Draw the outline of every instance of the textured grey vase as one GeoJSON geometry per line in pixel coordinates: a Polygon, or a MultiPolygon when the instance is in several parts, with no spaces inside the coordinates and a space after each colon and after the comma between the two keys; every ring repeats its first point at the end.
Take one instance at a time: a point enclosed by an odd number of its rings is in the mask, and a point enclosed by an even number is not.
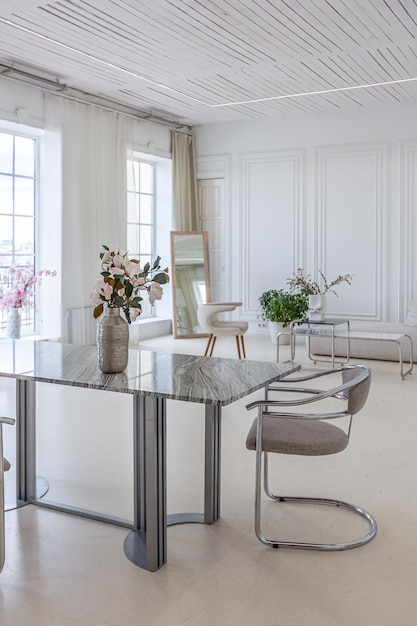
{"type": "Polygon", "coordinates": [[[116,307],[106,307],[104,314],[97,322],[97,361],[99,369],[104,373],[119,373],[124,371],[127,366],[128,360],[129,330],[129,326],[126,320],[120,316],[120,309],[116,307]]]}

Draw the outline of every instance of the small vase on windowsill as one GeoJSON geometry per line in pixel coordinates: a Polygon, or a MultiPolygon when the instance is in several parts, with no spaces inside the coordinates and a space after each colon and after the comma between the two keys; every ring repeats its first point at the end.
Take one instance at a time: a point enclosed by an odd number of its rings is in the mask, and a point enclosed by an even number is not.
{"type": "Polygon", "coordinates": [[[120,314],[120,308],[107,306],[104,310],[104,312],[97,322],[97,363],[100,370],[104,373],[121,373],[126,369],[128,361],[129,331],[129,327],[128,323],[120,314]]]}
{"type": "Polygon", "coordinates": [[[12,307],[8,309],[7,320],[7,337],[14,339],[19,339],[21,331],[21,307],[12,307]]]}

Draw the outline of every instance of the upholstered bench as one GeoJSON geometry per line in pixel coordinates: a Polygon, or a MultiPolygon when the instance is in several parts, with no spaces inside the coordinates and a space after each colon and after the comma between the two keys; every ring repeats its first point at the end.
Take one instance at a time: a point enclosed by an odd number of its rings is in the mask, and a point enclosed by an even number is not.
{"type": "MultiPolygon", "coordinates": [[[[413,362],[414,358],[413,349],[413,340],[410,334],[406,333],[381,332],[352,330],[349,332],[337,332],[335,335],[335,353],[341,356],[345,356],[348,361],[350,357],[358,354],[357,348],[355,351],[355,343],[365,342],[386,342],[396,344],[397,353],[400,366],[400,374],[403,379],[413,371],[413,362]],[[342,340],[344,347],[344,353],[338,344],[342,340]],[[406,371],[403,364],[408,360],[409,366],[406,371]]],[[[310,358],[315,360],[315,354],[311,347],[310,358]]],[[[373,352],[368,350],[368,355],[373,352]]],[[[313,347],[317,351],[317,345],[313,347]]],[[[310,338],[311,344],[313,343],[312,338],[310,338]]],[[[320,353],[324,352],[320,349],[320,353]]],[[[373,358],[368,356],[367,358],[373,358]]]]}

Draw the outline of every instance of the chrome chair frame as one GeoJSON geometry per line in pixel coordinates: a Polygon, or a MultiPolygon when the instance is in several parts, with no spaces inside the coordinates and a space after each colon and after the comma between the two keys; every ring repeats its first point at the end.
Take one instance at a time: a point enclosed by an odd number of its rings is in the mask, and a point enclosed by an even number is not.
{"type": "Polygon", "coordinates": [[[4,417],[0,417],[0,573],[4,567],[5,557],[5,530],[4,507],[4,465],[5,463],[3,457],[3,439],[2,424],[8,424],[13,425],[16,421],[12,418],[4,417]]]}
{"type": "Polygon", "coordinates": [[[268,481],[268,452],[263,451],[259,443],[263,438],[263,417],[289,418],[297,420],[325,420],[349,416],[348,439],[350,435],[353,413],[346,411],[324,413],[282,412],[271,411],[271,408],[304,406],[308,404],[330,398],[344,401],[348,401],[350,390],[366,380],[370,375],[370,368],[365,365],[349,365],[322,371],[306,376],[284,379],[281,383],[297,383],[309,381],[319,377],[350,370],[359,372],[358,376],[342,384],[327,390],[299,387],[292,388],[286,385],[271,385],[266,390],[266,399],[262,401],[257,401],[247,405],[247,410],[258,409],[258,414],[256,436],[256,472],[255,505],[255,532],[257,537],[261,542],[274,548],[286,548],[309,549],[327,551],[345,550],[361,546],[372,540],[377,531],[377,523],[371,514],[359,506],[335,499],[312,497],[297,497],[276,495],[271,492],[268,481]],[[368,533],[358,539],[340,543],[320,543],[285,541],[266,538],[262,532],[261,523],[262,462],[262,461],[263,455],[263,484],[266,495],[274,501],[281,502],[315,504],[334,506],[349,510],[359,515],[367,521],[370,527],[368,533]],[[277,391],[290,392],[310,395],[306,398],[287,401],[277,400],[269,400],[269,393],[277,391]]]}

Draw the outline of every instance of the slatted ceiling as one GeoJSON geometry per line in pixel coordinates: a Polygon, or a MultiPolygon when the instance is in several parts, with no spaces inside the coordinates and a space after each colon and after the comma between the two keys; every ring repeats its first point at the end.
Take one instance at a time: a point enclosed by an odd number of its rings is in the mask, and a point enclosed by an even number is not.
{"type": "MultiPolygon", "coordinates": [[[[208,103],[231,102],[417,76],[417,0],[251,0],[140,0],[64,0],[49,3],[30,0],[3,0],[0,4],[0,15],[75,48],[134,71],[208,103]]],[[[286,115],[293,113],[363,106],[395,102],[408,102],[417,100],[417,85],[413,83],[211,109],[179,94],[173,93],[29,34],[0,23],[0,63],[11,64],[59,78],[70,87],[92,92],[142,110],[158,110],[185,123],[191,124],[286,115]]]]}

